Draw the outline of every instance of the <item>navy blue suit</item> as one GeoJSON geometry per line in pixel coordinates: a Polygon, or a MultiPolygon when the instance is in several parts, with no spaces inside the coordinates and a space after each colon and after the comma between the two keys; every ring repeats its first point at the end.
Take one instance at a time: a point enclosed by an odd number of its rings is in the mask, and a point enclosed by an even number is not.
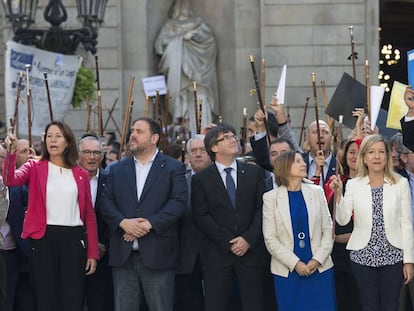
{"type": "Polygon", "coordinates": [[[113,291],[112,270],[108,264],[109,238],[109,229],[107,225],[104,221],[100,212],[102,194],[106,184],[107,175],[103,170],[99,170],[98,184],[94,209],[96,215],[98,234],[99,243],[104,245],[106,247],[106,251],[104,255],[97,263],[97,267],[95,273],[87,277],[86,296],[88,311],[113,311],[114,307],[113,291]]]}
{"type": "Polygon", "coordinates": [[[134,157],[127,158],[111,166],[104,192],[100,211],[110,230],[109,265],[119,267],[126,263],[132,251],[132,243],[126,242],[123,237],[124,231],[118,226],[123,219],[142,217],[147,219],[153,227],[150,232],[139,240],[139,250],[142,261],[145,267],[153,269],[173,269],[177,266],[178,254],[178,222],[185,210],[187,202],[188,190],[185,178],[185,168],[183,164],[172,158],[158,152],[147,177],[139,202],[137,196],[137,189],[134,157]]]}

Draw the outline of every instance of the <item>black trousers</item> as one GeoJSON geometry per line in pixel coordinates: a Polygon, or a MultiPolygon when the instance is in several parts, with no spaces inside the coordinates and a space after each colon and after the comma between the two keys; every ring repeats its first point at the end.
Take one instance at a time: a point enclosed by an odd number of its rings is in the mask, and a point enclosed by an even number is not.
{"type": "Polygon", "coordinates": [[[114,295],[112,273],[112,268],[108,265],[107,258],[107,253],[102,259],[98,261],[96,272],[94,274],[87,276],[86,295],[86,302],[88,311],[114,311],[114,295]]]}
{"type": "Polygon", "coordinates": [[[188,274],[176,274],[175,279],[175,298],[174,311],[204,311],[204,300],[203,283],[203,279],[200,259],[198,256],[194,266],[194,268],[192,272],[188,274]]]}
{"type": "Polygon", "coordinates": [[[219,266],[212,267],[207,265],[203,267],[204,278],[205,282],[205,311],[227,311],[229,307],[232,287],[236,278],[240,294],[240,298],[243,311],[256,311],[264,309],[264,289],[263,287],[265,266],[250,266],[246,265],[240,260],[236,258],[233,264],[226,266],[219,266]]]}
{"type": "Polygon", "coordinates": [[[6,281],[7,283],[6,274],[6,264],[3,251],[1,249],[0,251],[0,306],[4,305],[6,300],[6,286],[7,288],[6,281]]]}
{"type": "Polygon", "coordinates": [[[352,269],[359,291],[363,311],[398,311],[399,305],[399,298],[400,290],[403,279],[402,262],[393,265],[381,267],[370,267],[357,264],[352,262],[352,269]]]}
{"type": "Polygon", "coordinates": [[[35,295],[37,310],[42,311],[82,311],[83,307],[86,278],[85,270],[86,262],[86,242],[84,236],[84,229],[80,227],[52,226],[47,225],[45,236],[41,239],[37,240],[31,239],[31,267],[32,279],[35,295]]]}

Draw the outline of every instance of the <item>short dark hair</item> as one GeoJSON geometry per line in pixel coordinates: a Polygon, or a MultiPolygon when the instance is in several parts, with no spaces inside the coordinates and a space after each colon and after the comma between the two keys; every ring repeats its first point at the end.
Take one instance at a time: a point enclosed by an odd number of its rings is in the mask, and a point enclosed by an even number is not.
{"type": "Polygon", "coordinates": [[[235,135],[236,135],[235,129],[232,125],[225,123],[219,123],[218,125],[209,130],[205,136],[204,140],[204,144],[207,152],[209,156],[212,161],[215,161],[215,154],[212,150],[212,147],[217,144],[218,135],[226,133],[231,132],[235,135]]]}
{"type": "Polygon", "coordinates": [[[281,143],[285,143],[289,145],[290,150],[295,150],[293,146],[293,145],[290,140],[287,139],[282,137],[279,137],[275,139],[270,142],[269,147],[270,150],[270,146],[274,145],[275,144],[281,143]]]}
{"type": "Polygon", "coordinates": [[[67,168],[71,168],[77,165],[78,158],[79,156],[77,148],[77,143],[74,135],[72,131],[68,125],[62,122],[58,121],[53,121],[46,125],[44,132],[45,134],[42,144],[42,149],[41,160],[50,160],[50,155],[47,149],[46,142],[47,133],[50,127],[54,125],[58,127],[62,133],[68,145],[65,149],[63,153],[63,159],[64,163],[67,168]]]}
{"type": "Polygon", "coordinates": [[[147,117],[140,117],[132,122],[132,124],[133,126],[136,122],[141,121],[147,122],[149,125],[151,135],[158,134],[159,137],[157,142],[157,146],[159,145],[161,134],[161,129],[160,125],[156,121],[151,118],[147,117]]]}

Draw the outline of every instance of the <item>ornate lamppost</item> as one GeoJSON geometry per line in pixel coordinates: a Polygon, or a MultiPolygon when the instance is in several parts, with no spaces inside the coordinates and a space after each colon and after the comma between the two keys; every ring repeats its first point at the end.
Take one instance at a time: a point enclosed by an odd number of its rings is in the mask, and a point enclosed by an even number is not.
{"type": "Polygon", "coordinates": [[[35,22],[35,18],[38,2],[38,0],[3,0],[2,2],[6,18],[11,24],[14,35],[14,41],[22,44],[35,46],[41,49],[64,54],[74,54],[79,44],[82,44],[85,50],[95,54],[97,50],[96,46],[97,44],[98,28],[103,22],[107,0],[76,0],[78,16],[82,23],[82,28],[74,29],[62,29],[61,24],[67,20],[67,12],[61,0],[50,0],[44,10],[44,19],[52,25],[47,29],[39,29],[31,27],[35,22]]]}

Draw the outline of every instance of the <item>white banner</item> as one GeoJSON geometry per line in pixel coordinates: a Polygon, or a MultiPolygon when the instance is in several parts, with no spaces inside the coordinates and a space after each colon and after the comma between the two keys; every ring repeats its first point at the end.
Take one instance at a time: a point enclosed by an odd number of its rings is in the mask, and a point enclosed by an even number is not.
{"type": "Polygon", "coordinates": [[[36,136],[40,136],[46,126],[50,121],[48,102],[44,73],[47,73],[54,120],[62,120],[70,108],[78,70],[82,59],[79,55],[65,55],[54,53],[28,46],[22,45],[12,41],[8,41],[5,59],[5,88],[6,122],[9,127],[9,119],[13,117],[15,108],[16,94],[20,71],[24,73],[18,108],[19,115],[18,126],[19,135],[27,135],[28,131],[27,124],[27,115],[26,74],[25,64],[30,64],[30,69],[29,74],[32,99],[32,135],[36,136]]]}

